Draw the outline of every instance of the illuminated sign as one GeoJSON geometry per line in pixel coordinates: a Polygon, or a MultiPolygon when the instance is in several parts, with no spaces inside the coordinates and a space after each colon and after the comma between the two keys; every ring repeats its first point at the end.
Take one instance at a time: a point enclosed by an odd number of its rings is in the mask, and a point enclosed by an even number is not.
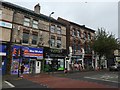
{"type": "Polygon", "coordinates": [[[0,26],[8,28],[12,28],[12,24],[8,22],[2,21],[0,21],[0,26]]]}
{"type": "MultiPolygon", "coordinates": [[[[15,54],[16,50],[22,48],[22,51],[24,51],[23,56],[26,57],[35,57],[41,59],[43,59],[43,48],[34,48],[30,47],[18,46],[14,45],[16,46],[13,46],[13,56],[15,56],[15,54]]],[[[20,52],[19,55],[20,57],[20,52]]]]}

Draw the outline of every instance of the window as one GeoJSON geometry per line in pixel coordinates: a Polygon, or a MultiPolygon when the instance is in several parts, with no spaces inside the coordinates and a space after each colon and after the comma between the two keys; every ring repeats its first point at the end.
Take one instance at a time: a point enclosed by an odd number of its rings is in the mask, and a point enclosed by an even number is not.
{"type": "Polygon", "coordinates": [[[34,28],[38,29],[38,21],[33,20],[33,28],[34,28]]]}
{"type": "Polygon", "coordinates": [[[28,18],[24,18],[24,25],[26,26],[30,26],[30,19],[28,18]]]}
{"type": "Polygon", "coordinates": [[[80,44],[78,44],[78,50],[80,50],[80,44]]]}
{"type": "Polygon", "coordinates": [[[61,28],[59,27],[57,27],[57,34],[61,34],[61,28]]]}
{"type": "Polygon", "coordinates": [[[90,32],[88,35],[88,40],[92,39],[91,38],[90,32]]]}
{"type": "Polygon", "coordinates": [[[78,50],[80,50],[80,39],[78,42],[78,50]]]}
{"type": "Polygon", "coordinates": [[[23,43],[27,43],[28,45],[29,39],[29,33],[27,32],[23,32],[23,43]]]}
{"type": "Polygon", "coordinates": [[[80,31],[77,31],[77,36],[80,37],[80,31]]]}
{"type": "Polygon", "coordinates": [[[51,36],[50,45],[52,47],[56,46],[55,45],[55,36],[51,36]]]}
{"type": "Polygon", "coordinates": [[[87,39],[87,34],[88,33],[84,32],[84,39],[87,39]]]}
{"type": "Polygon", "coordinates": [[[58,37],[57,40],[57,48],[61,48],[61,37],[58,37]]]}
{"type": "Polygon", "coordinates": [[[55,26],[52,25],[50,28],[50,30],[53,34],[55,31],[55,26]]]}
{"type": "Polygon", "coordinates": [[[76,49],[76,40],[74,38],[72,45],[73,52],[75,55],[76,49]]]}
{"type": "Polygon", "coordinates": [[[0,19],[2,19],[2,10],[0,10],[0,19]]]}
{"type": "Polygon", "coordinates": [[[72,36],[75,36],[74,33],[75,30],[73,28],[72,32],[72,36]]]}
{"type": "Polygon", "coordinates": [[[77,32],[78,31],[74,30],[74,36],[77,36],[77,32]]]}
{"type": "Polygon", "coordinates": [[[38,35],[33,33],[32,36],[32,44],[36,45],[38,40],[38,35]]]}

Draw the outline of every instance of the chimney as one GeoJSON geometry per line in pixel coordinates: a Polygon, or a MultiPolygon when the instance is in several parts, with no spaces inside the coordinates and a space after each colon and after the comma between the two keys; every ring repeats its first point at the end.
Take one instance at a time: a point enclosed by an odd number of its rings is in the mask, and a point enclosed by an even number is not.
{"type": "Polygon", "coordinates": [[[41,8],[39,4],[38,2],[38,4],[34,6],[34,12],[38,14],[40,14],[40,8],[41,8]]]}
{"type": "Polygon", "coordinates": [[[85,27],[85,25],[82,26],[85,27]]]}

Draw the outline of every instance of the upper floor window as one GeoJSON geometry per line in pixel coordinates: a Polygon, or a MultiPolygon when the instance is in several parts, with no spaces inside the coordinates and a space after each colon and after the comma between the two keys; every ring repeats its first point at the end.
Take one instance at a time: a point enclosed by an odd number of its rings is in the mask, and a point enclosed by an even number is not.
{"type": "Polygon", "coordinates": [[[77,36],[77,32],[78,31],[74,30],[74,36],[77,36]]]}
{"type": "Polygon", "coordinates": [[[38,34],[33,32],[32,37],[32,44],[36,45],[38,40],[38,34]]]}
{"type": "Polygon", "coordinates": [[[50,45],[52,47],[56,46],[55,45],[55,36],[51,36],[50,45]]]}
{"type": "Polygon", "coordinates": [[[0,19],[2,19],[2,10],[0,10],[0,19]]]}
{"type": "Polygon", "coordinates": [[[84,32],[84,39],[87,39],[87,34],[88,33],[84,32]]]}
{"type": "Polygon", "coordinates": [[[74,33],[75,30],[73,28],[72,32],[72,36],[75,36],[74,33]]]}
{"type": "Polygon", "coordinates": [[[29,40],[29,32],[23,32],[23,41],[21,42],[28,44],[29,40]]]}
{"type": "Polygon", "coordinates": [[[61,28],[59,27],[57,27],[57,34],[61,34],[61,28]]]}
{"type": "Polygon", "coordinates": [[[33,28],[39,29],[38,28],[38,21],[34,20],[33,21],[33,28]]]}
{"type": "Polygon", "coordinates": [[[57,48],[61,48],[61,42],[62,44],[61,40],[61,37],[58,37],[57,40],[57,48]]]}
{"type": "Polygon", "coordinates": [[[55,31],[55,26],[53,25],[50,27],[50,30],[53,34],[55,31]]]}
{"type": "Polygon", "coordinates": [[[80,31],[77,31],[77,36],[80,37],[80,31]]]}
{"type": "Polygon", "coordinates": [[[26,26],[30,26],[30,19],[28,18],[24,18],[24,25],[26,26]]]}
{"type": "Polygon", "coordinates": [[[91,38],[91,36],[89,32],[88,34],[88,40],[92,39],[91,38]]]}

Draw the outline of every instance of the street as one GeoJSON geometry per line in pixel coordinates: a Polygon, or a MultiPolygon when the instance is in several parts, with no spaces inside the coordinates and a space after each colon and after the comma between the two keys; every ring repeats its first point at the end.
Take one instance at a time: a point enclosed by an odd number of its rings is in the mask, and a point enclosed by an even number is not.
{"type": "Polygon", "coordinates": [[[102,84],[115,87],[119,87],[120,86],[119,73],[120,72],[116,72],[102,71],[92,71],[88,72],[82,72],[70,74],[64,75],[60,74],[62,75],[58,74],[54,75],[60,77],[64,77],[71,78],[77,80],[81,80],[85,81],[94,82],[101,84],[102,84]]]}
{"type": "Polygon", "coordinates": [[[10,87],[9,85],[7,86],[4,82],[3,84],[3,88],[118,88],[120,83],[118,79],[118,72],[101,71],[90,71],[86,72],[80,72],[64,74],[63,72],[54,72],[54,74],[50,73],[51,74],[41,74],[32,76],[30,75],[24,75],[24,76],[23,80],[21,77],[21,79],[16,77],[17,78],[11,79],[13,78],[7,78],[7,80],[4,77],[4,81],[7,81],[12,84],[15,87],[10,87]]]}

